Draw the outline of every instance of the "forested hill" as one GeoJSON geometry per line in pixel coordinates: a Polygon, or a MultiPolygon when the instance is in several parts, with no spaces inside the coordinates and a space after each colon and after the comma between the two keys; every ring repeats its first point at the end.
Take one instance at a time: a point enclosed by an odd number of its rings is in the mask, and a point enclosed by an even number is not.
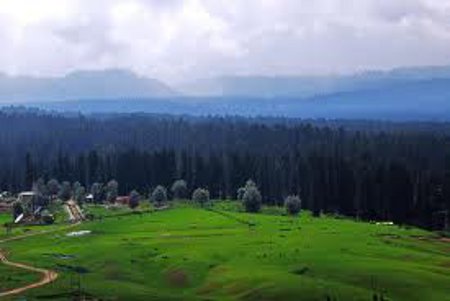
{"type": "Polygon", "coordinates": [[[7,110],[0,113],[0,188],[16,191],[27,189],[39,178],[78,181],[87,186],[112,179],[118,180],[122,194],[137,188],[142,194],[159,184],[168,186],[176,179],[185,178],[191,190],[200,187],[207,187],[215,198],[235,197],[237,189],[250,177],[259,185],[265,203],[281,203],[288,194],[300,194],[306,207],[317,213],[321,211],[337,213],[369,219],[391,220],[428,227],[441,227],[441,213],[450,209],[450,137],[448,124],[428,123],[394,123],[327,121],[307,121],[267,118],[207,118],[181,117],[141,114],[121,114],[94,116],[75,115],[70,117],[42,112],[7,110]]]}

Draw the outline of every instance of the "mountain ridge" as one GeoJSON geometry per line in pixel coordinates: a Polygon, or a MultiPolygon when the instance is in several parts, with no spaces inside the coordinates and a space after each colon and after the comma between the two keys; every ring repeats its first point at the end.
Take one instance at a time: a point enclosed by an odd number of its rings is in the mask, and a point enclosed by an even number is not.
{"type": "Polygon", "coordinates": [[[427,67],[405,67],[384,71],[367,71],[350,75],[279,76],[250,75],[246,76],[224,76],[196,81],[179,86],[178,89],[186,95],[201,96],[264,97],[268,98],[279,97],[300,97],[304,98],[341,92],[348,92],[370,88],[380,88],[394,84],[401,84],[421,80],[445,78],[446,79],[450,78],[450,66],[431,66],[427,67]]]}
{"type": "Polygon", "coordinates": [[[0,74],[0,101],[5,102],[46,101],[80,100],[93,98],[102,99],[108,99],[118,97],[168,97],[178,95],[176,91],[167,85],[158,80],[144,77],[140,77],[131,71],[119,69],[99,70],[101,71],[87,70],[76,71],[60,77],[9,76],[4,74],[0,74]]]}
{"type": "Polygon", "coordinates": [[[403,84],[395,84],[388,87],[367,89],[350,92],[339,92],[332,94],[307,98],[289,97],[260,98],[256,97],[187,97],[157,98],[135,98],[99,100],[93,99],[81,101],[68,101],[26,104],[41,109],[60,112],[103,113],[147,113],[200,116],[227,116],[276,117],[328,119],[373,119],[409,121],[414,120],[439,121],[450,121],[450,79],[432,79],[427,80],[408,82],[403,84]]]}

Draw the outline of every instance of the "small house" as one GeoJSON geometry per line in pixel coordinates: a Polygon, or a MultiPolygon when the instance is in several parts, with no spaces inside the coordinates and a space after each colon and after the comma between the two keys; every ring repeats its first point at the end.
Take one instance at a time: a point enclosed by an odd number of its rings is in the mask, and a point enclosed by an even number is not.
{"type": "Polygon", "coordinates": [[[128,206],[130,198],[129,196],[119,196],[116,198],[116,202],[117,204],[126,205],[128,206]]]}
{"type": "Polygon", "coordinates": [[[35,193],[31,191],[26,191],[28,192],[21,192],[18,196],[17,201],[21,203],[25,211],[31,213],[36,209],[34,203],[36,199],[36,195],[35,193]]]}
{"type": "Polygon", "coordinates": [[[11,204],[9,203],[0,202],[0,213],[2,213],[11,212],[12,208],[11,204]]]}

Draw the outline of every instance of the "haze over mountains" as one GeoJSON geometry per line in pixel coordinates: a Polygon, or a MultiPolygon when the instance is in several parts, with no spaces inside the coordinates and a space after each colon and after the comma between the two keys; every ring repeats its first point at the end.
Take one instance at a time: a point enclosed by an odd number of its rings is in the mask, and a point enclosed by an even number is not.
{"type": "Polygon", "coordinates": [[[112,112],[138,112],[207,115],[282,116],[308,118],[345,118],[362,119],[366,118],[401,119],[450,120],[450,66],[436,67],[406,68],[383,72],[368,72],[354,75],[340,76],[298,76],[292,77],[238,76],[199,80],[175,87],[170,86],[157,80],[140,77],[129,71],[119,70],[91,71],[80,71],[60,78],[0,77],[0,99],[9,104],[25,103],[41,108],[60,111],[79,111],[87,113],[112,112]]]}
{"type": "Polygon", "coordinates": [[[194,81],[181,86],[180,91],[187,95],[208,96],[230,96],[263,97],[269,98],[274,97],[303,97],[301,98],[330,94],[338,92],[348,92],[360,90],[383,88],[389,88],[393,85],[401,85],[407,83],[414,82],[427,81],[435,79],[450,79],[450,66],[437,66],[433,67],[422,67],[400,68],[389,71],[372,71],[351,75],[303,76],[228,76],[217,78],[194,81]]]}
{"type": "Polygon", "coordinates": [[[0,101],[5,102],[19,102],[50,101],[121,98],[128,97],[134,98],[153,97],[163,97],[174,96],[175,92],[169,87],[158,80],[140,77],[130,71],[115,69],[102,71],[79,71],[71,73],[63,77],[44,78],[42,77],[29,77],[25,76],[15,77],[0,74],[0,101]]]}

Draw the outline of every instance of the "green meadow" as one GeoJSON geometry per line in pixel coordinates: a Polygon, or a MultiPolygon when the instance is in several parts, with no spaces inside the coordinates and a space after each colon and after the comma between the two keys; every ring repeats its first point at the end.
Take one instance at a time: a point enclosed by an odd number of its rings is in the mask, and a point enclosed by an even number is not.
{"type": "Polygon", "coordinates": [[[3,229],[4,224],[11,221],[11,218],[12,220],[11,214],[7,213],[0,213],[0,227],[2,227],[3,229]]]}
{"type": "Polygon", "coordinates": [[[35,274],[30,274],[29,272],[14,268],[0,264],[0,292],[19,287],[26,285],[39,279],[39,276],[35,274]]]}
{"type": "MultiPolygon", "coordinates": [[[[282,210],[266,208],[259,214],[249,214],[237,211],[238,205],[226,205],[222,203],[209,210],[187,205],[178,205],[171,209],[157,212],[131,213],[126,209],[111,211],[96,206],[89,210],[102,218],[73,228],[0,244],[0,248],[9,251],[11,260],[55,270],[60,275],[57,281],[47,286],[26,292],[27,299],[39,298],[43,300],[64,300],[76,295],[107,300],[437,300],[450,300],[450,245],[431,233],[420,229],[380,225],[327,216],[315,218],[305,211],[298,217],[283,216],[282,210]],[[90,234],[78,237],[67,237],[66,232],[88,230],[90,234]]],[[[13,282],[31,276],[16,275],[12,281],[2,276],[0,289],[14,286],[13,282]]],[[[1,265],[1,275],[9,272],[1,265]]]]}

